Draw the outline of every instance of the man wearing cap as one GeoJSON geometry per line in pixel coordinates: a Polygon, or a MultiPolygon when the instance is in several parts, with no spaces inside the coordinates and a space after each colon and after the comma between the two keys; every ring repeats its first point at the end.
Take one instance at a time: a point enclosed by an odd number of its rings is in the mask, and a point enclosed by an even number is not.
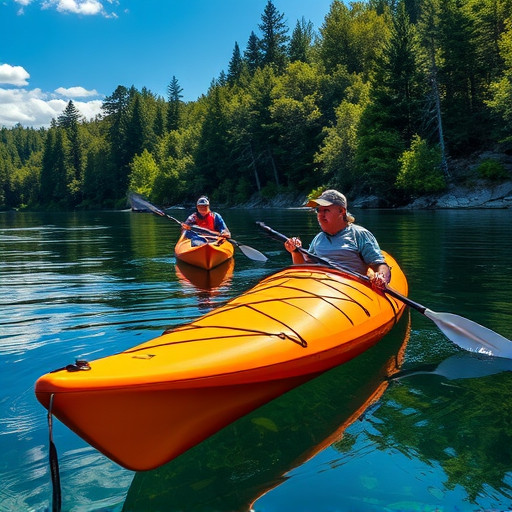
{"type": "MultiPolygon", "coordinates": [[[[354,224],[355,219],[347,210],[347,201],[345,196],[336,190],[331,189],[323,192],[318,198],[310,200],[305,205],[316,209],[318,221],[322,231],[313,238],[308,251],[320,257],[331,260],[350,270],[366,275],[369,268],[373,270],[372,283],[375,287],[383,288],[391,280],[391,271],[385,260],[375,236],[364,227],[354,224]]],[[[300,238],[290,238],[285,243],[286,250],[292,254],[293,264],[308,263],[307,256],[297,250],[302,244],[300,238]]]]}
{"type": "Polygon", "coordinates": [[[204,228],[220,233],[220,235],[226,238],[230,238],[231,236],[230,232],[225,223],[221,215],[210,210],[210,205],[209,200],[205,195],[198,198],[196,205],[196,211],[193,213],[186,219],[185,224],[189,226],[195,225],[204,228]]]}

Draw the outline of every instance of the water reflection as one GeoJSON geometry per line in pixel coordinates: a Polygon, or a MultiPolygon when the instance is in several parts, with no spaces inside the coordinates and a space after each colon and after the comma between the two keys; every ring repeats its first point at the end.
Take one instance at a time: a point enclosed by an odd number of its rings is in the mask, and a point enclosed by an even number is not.
{"type": "Polygon", "coordinates": [[[484,377],[507,371],[512,371],[512,360],[507,358],[493,357],[463,351],[465,352],[459,352],[447,358],[438,364],[425,365],[401,371],[393,375],[392,379],[395,380],[422,375],[435,375],[443,377],[449,380],[453,380],[484,377]]]}
{"type": "MultiPolygon", "coordinates": [[[[436,468],[436,473],[444,472],[444,478],[439,487],[443,494],[444,504],[451,500],[455,503],[460,503],[459,490],[463,489],[468,506],[457,510],[508,510],[512,503],[512,410],[510,406],[510,397],[512,393],[511,360],[460,353],[448,358],[431,368],[419,368],[403,372],[387,392],[372,420],[376,432],[375,443],[383,452],[393,449],[408,457],[414,457],[424,462],[427,467],[436,468]]],[[[416,476],[420,486],[424,486],[431,476],[424,474],[416,476]]]]}
{"type": "Polygon", "coordinates": [[[131,486],[123,510],[124,512],[147,511],[169,511],[220,512],[249,511],[258,498],[288,479],[286,474],[333,443],[340,443],[346,428],[364,413],[367,408],[378,400],[388,385],[386,378],[396,371],[402,360],[409,333],[409,315],[404,315],[398,326],[377,345],[359,357],[288,393],[242,418],[166,465],[153,471],[137,473],[131,486]]]}
{"type": "Polygon", "coordinates": [[[222,287],[227,287],[230,285],[235,264],[234,257],[230,259],[218,266],[210,270],[206,270],[201,268],[190,265],[180,260],[176,260],[175,269],[177,277],[184,291],[184,292],[196,297],[198,308],[202,311],[212,309],[216,304],[214,299],[222,294],[222,287]]]}

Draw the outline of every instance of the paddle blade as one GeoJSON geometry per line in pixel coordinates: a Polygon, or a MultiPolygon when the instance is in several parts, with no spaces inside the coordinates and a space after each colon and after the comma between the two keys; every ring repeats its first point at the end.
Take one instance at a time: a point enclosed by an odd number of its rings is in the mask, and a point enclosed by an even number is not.
{"type": "Polygon", "coordinates": [[[152,204],[150,203],[138,194],[134,193],[130,193],[129,198],[130,204],[133,210],[151,212],[155,213],[161,216],[165,216],[165,213],[152,204]]]}
{"type": "Polygon", "coordinates": [[[248,246],[238,243],[237,246],[242,252],[242,253],[250,259],[256,261],[265,262],[268,258],[263,254],[259,251],[249,246],[248,246]]]}
{"type": "Polygon", "coordinates": [[[494,331],[461,316],[449,313],[441,313],[426,309],[424,315],[431,319],[445,335],[449,339],[457,345],[466,350],[473,352],[494,356],[512,359],[512,342],[494,331]]]}

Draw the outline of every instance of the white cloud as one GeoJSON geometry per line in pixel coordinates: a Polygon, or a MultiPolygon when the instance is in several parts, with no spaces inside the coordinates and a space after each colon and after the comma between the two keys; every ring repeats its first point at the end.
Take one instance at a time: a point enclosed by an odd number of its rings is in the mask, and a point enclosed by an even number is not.
{"type": "Polygon", "coordinates": [[[21,6],[17,13],[19,15],[23,15],[25,11],[24,12],[24,7],[28,6],[33,0],[15,0],[15,3],[19,4],[21,6]]]}
{"type": "Polygon", "coordinates": [[[0,64],[0,84],[5,84],[17,86],[23,86],[28,84],[29,73],[21,66],[12,66],[8,64],[0,64]]]}
{"type": "MultiPolygon", "coordinates": [[[[21,6],[17,13],[22,16],[25,12],[24,8],[33,3],[39,3],[42,9],[55,9],[59,12],[67,14],[76,14],[88,16],[101,15],[107,18],[117,18],[117,14],[114,12],[108,13],[105,9],[102,1],[98,0],[13,0],[21,6]]],[[[119,0],[105,0],[109,5],[119,6],[119,0]]]]}
{"type": "MultiPolygon", "coordinates": [[[[12,127],[19,123],[23,126],[37,128],[49,126],[52,119],[57,119],[68,104],[68,99],[57,98],[52,94],[45,93],[39,89],[28,90],[24,89],[4,89],[0,88],[0,127],[4,126],[8,128],[12,127]]],[[[97,99],[85,102],[77,101],[73,104],[88,121],[101,112],[102,100],[97,99]]]]}
{"type": "Polygon", "coordinates": [[[57,94],[71,98],[87,97],[94,96],[100,96],[96,90],[86,90],[85,88],[78,86],[74,87],[66,88],[60,87],[55,90],[57,94]]]}
{"type": "Polygon", "coordinates": [[[90,100],[92,101],[85,102],[75,101],[73,102],[75,106],[85,118],[87,120],[94,119],[97,115],[101,113],[101,107],[104,101],[100,100],[90,100]]]}
{"type": "Polygon", "coordinates": [[[45,0],[42,4],[42,9],[56,8],[57,12],[87,15],[95,15],[104,13],[103,4],[97,0],[45,0]]]}
{"type": "Polygon", "coordinates": [[[12,127],[19,123],[23,126],[37,128],[49,126],[52,119],[56,119],[63,111],[70,99],[74,99],[74,104],[87,121],[94,118],[101,112],[102,99],[92,99],[88,101],[75,101],[75,98],[92,98],[102,96],[95,90],[88,90],[80,86],[76,86],[67,88],[59,87],[52,93],[47,93],[38,88],[34,89],[14,88],[27,85],[30,75],[23,67],[6,64],[0,64],[0,84],[6,84],[12,88],[0,88],[0,127],[12,127]]]}

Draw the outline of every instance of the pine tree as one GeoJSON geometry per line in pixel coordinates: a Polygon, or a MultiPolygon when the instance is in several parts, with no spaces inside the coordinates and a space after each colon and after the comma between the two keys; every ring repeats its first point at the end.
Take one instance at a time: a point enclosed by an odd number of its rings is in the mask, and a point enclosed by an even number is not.
{"type": "Polygon", "coordinates": [[[166,132],[166,112],[167,106],[163,98],[159,97],[156,103],[156,110],[154,122],[153,127],[154,134],[158,137],[163,137],[166,132]]]}
{"type": "Polygon", "coordinates": [[[85,158],[82,139],[81,141],[79,123],[82,119],[80,113],[71,100],[61,115],[57,119],[58,126],[65,129],[69,146],[69,164],[72,169],[72,176],[68,184],[69,188],[69,195],[74,197],[71,201],[75,206],[80,202],[82,197],[81,190],[85,165],[85,158]]]}
{"type": "Polygon", "coordinates": [[[54,152],[56,136],[56,132],[55,121],[53,121],[52,126],[48,129],[44,145],[40,181],[41,179],[39,202],[44,205],[50,203],[53,197],[56,185],[56,181],[53,170],[55,157],[54,152]]]}
{"type": "Polygon", "coordinates": [[[254,73],[262,64],[263,59],[262,58],[261,48],[260,41],[256,34],[252,31],[249,38],[246,49],[244,53],[244,59],[247,64],[248,69],[250,73],[254,73]]]}
{"type": "Polygon", "coordinates": [[[55,186],[53,192],[53,198],[54,202],[64,207],[73,206],[73,198],[69,186],[73,178],[73,171],[69,165],[69,142],[64,129],[57,128],[55,142],[53,149],[53,157],[52,168],[55,186]]]}
{"type": "Polygon", "coordinates": [[[289,58],[291,62],[300,61],[309,63],[310,59],[309,56],[314,38],[314,33],[312,21],[306,21],[303,16],[300,21],[298,21],[293,31],[289,46],[288,52],[289,58]]]}
{"type": "Polygon", "coordinates": [[[485,83],[485,87],[489,86],[489,82],[497,78],[503,71],[505,67],[500,53],[499,44],[500,39],[505,30],[505,26],[506,20],[512,16],[512,0],[467,0],[465,7],[469,17],[474,20],[474,35],[476,58],[475,67],[477,67],[485,83]]]}
{"type": "Polygon", "coordinates": [[[496,134],[500,142],[505,144],[505,148],[512,148],[512,18],[506,24],[506,28],[499,41],[500,56],[503,60],[505,65],[505,70],[500,78],[491,84],[490,89],[490,98],[487,103],[496,119],[495,128],[496,134]]]}
{"type": "Polygon", "coordinates": [[[112,95],[106,98],[102,105],[105,114],[105,118],[108,128],[110,147],[110,163],[113,170],[111,178],[106,185],[111,189],[105,192],[105,200],[109,199],[113,200],[124,196],[126,190],[130,159],[127,152],[127,127],[129,120],[129,105],[130,99],[133,94],[133,89],[128,90],[125,86],[118,86],[112,95]]]}
{"type": "Polygon", "coordinates": [[[181,99],[183,90],[180,86],[177,78],[173,75],[172,79],[167,89],[168,95],[167,125],[167,131],[177,130],[180,126],[182,103],[181,99]]]}
{"type": "Polygon", "coordinates": [[[196,166],[199,170],[193,184],[196,194],[204,193],[205,190],[214,191],[227,177],[232,175],[232,163],[230,155],[230,142],[228,125],[229,121],[226,93],[226,89],[215,85],[210,88],[208,104],[202,129],[201,138],[195,157],[196,166]]]}
{"type": "MultiPolygon", "coordinates": [[[[119,85],[111,96],[108,96],[105,100],[102,105],[102,109],[105,113],[105,117],[115,118],[119,118],[125,114],[128,107],[129,97],[129,92],[127,88],[123,86],[119,85]]],[[[111,124],[115,124],[115,122],[111,124]]]]}
{"type": "Polygon", "coordinates": [[[229,84],[235,83],[240,77],[242,72],[243,66],[243,61],[238,43],[235,41],[235,45],[231,59],[229,63],[227,75],[227,80],[229,84]]]}
{"type": "Polygon", "coordinates": [[[287,36],[288,28],[283,21],[284,15],[278,11],[272,2],[272,0],[268,0],[261,18],[262,21],[259,27],[262,33],[261,44],[263,63],[265,65],[273,64],[277,67],[278,71],[283,71],[287,61],[287,44],[289,37],[287,36]]]}
{"type": "Polygon", "coordinates": [[[81,116],[79,110],[75,106],[72,100],[70,100],[61,115],[57,119],[57,125],[67,129],[77,124],[81,121],[81,116]]]}
{"type": "Polygon", "coordinates": [[[127,141],[126,145],[128,162],[131,163],[135,155],[141,155],[145,149],[150,149],[153,138],[153,134],[148,111],[141,94],[137,94],[134,98],[131,115],[127,127],[127,141]]]}

